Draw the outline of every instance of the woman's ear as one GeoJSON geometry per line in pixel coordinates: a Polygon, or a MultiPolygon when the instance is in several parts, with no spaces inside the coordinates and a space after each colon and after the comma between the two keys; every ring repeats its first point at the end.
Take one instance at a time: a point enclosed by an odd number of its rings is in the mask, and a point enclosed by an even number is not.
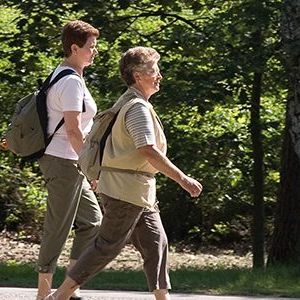
{"type": "Polygon", "coordinates": [[[71,50],[72,54],[77,54],[78,49],[78,45],[74,44],[71,45],[71,50]]]}
{"type": "Polygon", "coordinates": [[[133,77],[135,80],[135,82],[138,82],[140,79],[141,78],[140,73],[135,71],[134,73],[133,71],[133,77]]]}

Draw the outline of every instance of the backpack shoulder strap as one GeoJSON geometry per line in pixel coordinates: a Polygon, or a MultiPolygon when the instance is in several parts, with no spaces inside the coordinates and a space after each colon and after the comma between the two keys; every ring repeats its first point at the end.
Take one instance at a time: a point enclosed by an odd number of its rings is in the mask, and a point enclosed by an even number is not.
{"type": "Polygon", "coordinates": [[[68,75],[72,75],[73,74],[79,76],[74,70],[70,69],[66,69],[57,74],[55,78],[51,81],[51,79],[53,75],[54,71],[49,75],[42,85],[41,90],[44,91],[45,91],[51,87],[56,83],[62,78],[68,75]]]}
{"type": "MultiPolygon", "coordinates": [[[[51,81],[52,76],[54,72],[54,71],[49,75],[43,84],[41,89],[40,90],[40,91],[45,92],[56,83],[65,76],[74,74],[75,75],[79,76],[74,70],[70,69],[64,69],[66,70],[62,70],[59,74],[57,74],[55,78],[51,81]]],[[[55,128],[55,129],[52,135],[48,137],[48,139],[46,145],[47,146],[49,145],[54,135],[58,130],[64,123],[64,118],[62,118],[55,128]]],[[[83,110],[85,113],[85,104],[83,100],[83,110]]]]}
{"type": "MultiPolygon", "coordinates": [[[[43,85],[44,90],[46,90],[53,86],[56,83],[62,78],[68,75],[74,75],[79,76],[74,70],[70,69],[67,69],[63,70],[50,82],[52,76],[54,72],[51,73],[48,77],[45,82],[45,88],[43,85]]],[[[85,103],[83,100],[82,112],[86,112],[86,108],[85,103]]],[[[59,128],[62,124],[58,127],[59,128]]]]}

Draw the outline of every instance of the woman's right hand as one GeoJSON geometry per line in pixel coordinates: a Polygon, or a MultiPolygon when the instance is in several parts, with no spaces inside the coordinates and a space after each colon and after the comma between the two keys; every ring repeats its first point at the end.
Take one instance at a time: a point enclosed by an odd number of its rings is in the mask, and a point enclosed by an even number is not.
{"type": "Polygon", "coordinates": [[[189,192],[191,197],[198,197],[201,193],[203,189],[203,187],[200,182],[199,182],[195,179],[186,175],[184,175],[184,176],[180,183],[181,187],[187,191],[188,192],[189,192]]]}

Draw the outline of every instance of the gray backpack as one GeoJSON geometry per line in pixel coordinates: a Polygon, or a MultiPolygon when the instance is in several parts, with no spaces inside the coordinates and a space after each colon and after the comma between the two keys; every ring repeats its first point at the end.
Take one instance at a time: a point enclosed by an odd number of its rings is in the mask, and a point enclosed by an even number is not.
{"type": "Polygon", "coordinates": [[[108,137],[117,118],[119,112],[122,107],[129,101],[137,97],[135,93],[129,90],[127,90],[118,100],[113,107],[98,113],[95,118],[92,128],[86,139],[82,150],[79,156],[78,165],[79,163],[80,168],[89,180],[99,179],[100,174],[101,170],[116,172],[122,172],[138,174],[142,174],[148,176],[153,177],[153,175],[146,172],[108,167],[103,167],[102,163],[105,145],[108,137]]]}
{"type": "Polygon", "coordinates": [[[52,86],[62,78],[68,75],[75,74],[77,73],[70,69],[62,70],[51,82],[52,72],[46,79],[39,90],[31,94],[30,94],[18,101],[13,115],[7,131],[5,135],[5,139],[9,150],[18,155],[24,158],[31,159],[36,159],[41,157],[44,153],[46,148],[50,143],[55,133],[64,123],[64,119],[62,118],[56,127],[54,133],[50,136],[47,135],[48,129],[47,96],[47,92],[51,86],[52,86]]]}
{"type": "MultiPolygon", "coordinates": [[[[103,157],[103,154],[106,142],[107,139],[117,118],[118,114],[120,110],[124,104],[124,100],[123,102],[118,101],[114,106],[108,109],[98,113],[94,119],[94,122],[90,132],[86,138],[83,148],[79,156],[78,163],[82,172],[84,173],[89,180],[98,179],[100,174],[103,157]]],[[[125,103],[131,99],[126,99],[125,103]]]]}

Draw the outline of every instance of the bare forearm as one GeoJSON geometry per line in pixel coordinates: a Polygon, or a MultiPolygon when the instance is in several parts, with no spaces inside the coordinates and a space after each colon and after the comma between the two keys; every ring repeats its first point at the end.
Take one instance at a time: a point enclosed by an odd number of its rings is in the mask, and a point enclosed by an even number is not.
{"type": "Polygon", "coordinates": [[[184,174],[181,170],[172,163],[159,149],[155,148],[154,147],[155,151],[151,151],[151,153],[148,153],[147,158],[148,162],[156,169],[163,174],[175,181],[179,183],[182,179],[183,181],[184,174]]]}
{"type": "Polygon", "coordinates": [[[81,152],[83,146],[84,138],[83,133],[81,129],[81,112],[71,111],[69,112],[64,112],[65,125],[68,138],[75,152],[78,154],[81,152]]]}
{"type": "Polygon", "coordinates": [[[68,138],[73,148],[78,155],[81,151],[83,146],[84,140],[84,138],[82,132],[79,130],[73,130],[69,132],[67,132],[68,138]]]}
{"type": "Polygon", "coordinates": [[[192,197],[198,197],[202,191],[202,185],[196,180],[188,176],[177,167],[155,146],[150,145],[138,149],[139,153],[146,158],[148,162],[157,170],[178,183],[184,189],[189,192],[192,197]]]}

